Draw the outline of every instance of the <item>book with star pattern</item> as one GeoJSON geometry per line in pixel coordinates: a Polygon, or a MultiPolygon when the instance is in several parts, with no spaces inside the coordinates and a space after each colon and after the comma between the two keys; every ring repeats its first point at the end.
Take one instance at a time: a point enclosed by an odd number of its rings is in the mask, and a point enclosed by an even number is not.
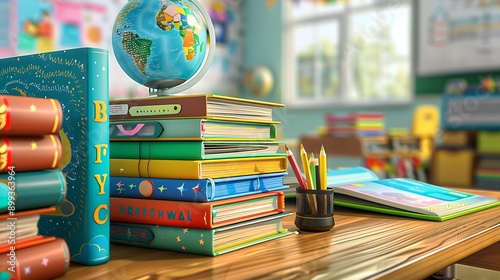
{"type": "Polygon", "coordinates": [[[179,179],[147,178],[110,176],[110,197],[121,197],[151,199],[171,200],[178,201],[205,202],[214,201],[265,192],[283,190],[289,187],[283,183],[286,172],[273,173],[245,176],[231,177],[213,179],[203,179],[199,180],[179,179]]]}
{"type": "Polygon", "coordinates": [[[10,279],[35,280],[54,279],[65,274],[70,265],[70,256],[69,249],[65,241],[59,237],[52,240],[48,237],[47,242],[40,244],[34,243],[29,246],[20,248],[6,252],[1,252],[0,257],[0,279],[10,279]]]}
{"type": "Polygon", "coordinates": [[[292,214],[288,212],[281,213],[247,221],[233,224],[213,229],[205,229],[152,225],[137,223],[131,223],[111,222],[111,242],[119,244],[172,251],[202,255],[215,256],[286,236],[292,233],[283,227],[283,219],[292,214]]]}
{"type": "Polygon", "coordinates": [[[210,229],[279,213],[284,211],[285,204],[283,192],[268,192],[250,195],[204,203],[180,201],[147,199],[112,197],[110,199],[110,220],[116,222],[126,222],[159,225],[210,229]]]}

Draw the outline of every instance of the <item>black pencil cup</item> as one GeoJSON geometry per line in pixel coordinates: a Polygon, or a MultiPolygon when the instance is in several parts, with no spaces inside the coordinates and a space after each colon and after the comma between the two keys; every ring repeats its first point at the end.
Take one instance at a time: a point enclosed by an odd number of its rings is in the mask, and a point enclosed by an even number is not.
{"type": "Polygon", "coordinates": [[[330,188],[326,190],[313,190],[298,188],[296,190],[296,213],[295,224],[300,230],[309,231],[328,231],[335,225],[334,218],[334,189],[330,188]]]}

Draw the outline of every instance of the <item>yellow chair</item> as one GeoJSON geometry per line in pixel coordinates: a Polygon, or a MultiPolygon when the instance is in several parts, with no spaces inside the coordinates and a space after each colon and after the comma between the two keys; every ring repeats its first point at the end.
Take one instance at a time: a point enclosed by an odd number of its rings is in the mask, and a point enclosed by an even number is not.
{"type": "Polygon", "coordinates": [[[411,134],[419,138],[420,140],[420,159],[423,161],[427,161],[430,157],[432,153],[433,147],[433,143],[439,130],[440,117],[440,113],[438,107],[431,105],[420,105],[415,109],[412,123],[411,134]]]}

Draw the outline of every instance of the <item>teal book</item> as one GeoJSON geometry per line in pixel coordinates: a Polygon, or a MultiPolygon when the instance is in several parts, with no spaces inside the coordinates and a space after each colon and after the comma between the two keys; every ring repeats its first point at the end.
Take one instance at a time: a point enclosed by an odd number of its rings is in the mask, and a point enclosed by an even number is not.
{"type": "Polygon", "coordinates": [[[27,55],[0,59],[0,94],[35,97],[52,98],[60,101],[64,118],[62,126],[58,133],[62,146],[62,154],[60,163],[56,169],[63,171],[67,184],[67,194],[54,215],[43,215],[39,222],[39,234],[46,236],[54,236],[64,239],[69,246],[72,262],[88,265],[102,264],[109,260],[109,154],[108,150],[109,142],[109,98],[108,51],[95,48],[77,48],[51,52],[27,55]]]}
{"type": "Polygon", "coordinates": [[[225,158],[230,158],[253,157],[285,155],[284,151],[283,144],[278,142],[247,142],[225,141],[155,141],[151,142],[145,141],[117,142],[113,141],[110,144],[110,158],[133,159],[143,159],[188,160],[218,159],[225,158]]]}
{"type": "Polygon", "coordinates": [[[43,171],[21,172],[6,174],[0,174],[0,214],[6,213],[10,211],[14,212],[41,208],[60,205],[65,197],[66,193],[66,182],[64,174],[59,170],[41,170],[43,171]]]}
{"type": "Polygon", "coordinates": [[[136,121],[128,120],[114,121],[110,122],[110,141],[159,141],[166,140],[170,141],[189,140],[209,140],[232,141],[273,141],[276,137],[276,128],[275,124],[267,123],[256,123],[240,121],[215,120],[200,118],[189,118],[185,119],[170,119],[148,120],[136,121]]]}
{"type": "Polygon", "coordinates": [[[250,246],[268,241],[291,234],[283,225],[283,218],[292,214],[288,212],[285,212],[225,226],[214,229],[206,229],[151,225],[135,223],[129,223],[111,222],[111,242],[113,243],[156,249],[203,255],[214,256],[219,255],[250,246]]]}
{"type": "Polygon", "coordinates": [[[335,205],[407,217],[436,221],[443,221],[464,215],[500,205],[500,201],[493,197],[474,194],[463,191],[442,187],[412,179],[402,178],[378,179],[374,173],[366,168],[357,167],[337,170],[328,174],[328,187],[334,188],[335,196],[335,205]]]}

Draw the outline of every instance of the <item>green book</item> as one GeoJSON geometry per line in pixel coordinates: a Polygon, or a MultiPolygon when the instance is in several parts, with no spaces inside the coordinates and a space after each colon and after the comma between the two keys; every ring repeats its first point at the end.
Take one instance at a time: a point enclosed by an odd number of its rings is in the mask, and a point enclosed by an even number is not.
{"type": "Polygon", "coordinates": [[[61,170],[44,170],[40,171],[20,172],[0,174],[0,214],[8,213],[10,211],[14,212],[60,205],[66,194],[66,180],[61,170]]]}
{"type": "Polygon", "coordinates": [[[187,119],[169,119],[151,120],[133,121],[127,120],[110,122],[109,127],[110,141],[158,141],[203,140],[236,141],[273,141],[276,137],[276,125],[268,123],[266,124],[261,123],[241,122],[205,119],[201,118],[191,118],[187,119]]]}
{"type": "Polygon", "coordinates": [[[292,214],[288,212],[268,216],[213,229],[205,229],[152,225],[133,223],[125,223],[111,222],[111,242],[114,243],[142,247],[210,256],[215,256],[291,234],[287,229],[283,227],[283,218],[292,214]]]}
{"type": "Polygon", "coordinates": [[[283,144],[278,142],[246,142],[224,141],[158,141],[150,142],[133,141],[129,142],[110,142],[110,158],[125,159],[154,159],[177,160],[195,160],[210,159],[233,158],[249,157],[285,155],[284,151],[283,144]]]}

